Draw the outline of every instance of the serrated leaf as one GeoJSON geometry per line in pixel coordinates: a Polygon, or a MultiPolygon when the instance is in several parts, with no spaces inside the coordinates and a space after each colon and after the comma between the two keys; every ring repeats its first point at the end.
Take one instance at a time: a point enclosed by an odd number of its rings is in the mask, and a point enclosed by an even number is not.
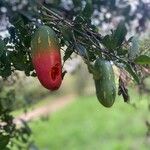
{"type": "Polygon", "coordinates": [[[71,29],[66,26],[64,26],[60,28],[62,34],[65,41],[71,41],[73,39],[71,29]]]}
{"type": "Polygon", "coordinates": [[[118,28],[114,31],[113,36],[114,40],[115,38],[116,46],[121,46],[121,45],[125,39],[126,33],[127,35],[127,30],[124,23],[122,22],[120,22],[117,27],[118,28]]]}
{"type": "Polygon", "coordinates": [[[146,55],[140,55],[139,57],[135,58],[134,62],[138,64],[150,64],[150,57],[146,55]]]}
{"type": "Polygon", "coordinates": [[[139,41],[137,37],[132,37],[131,42],[131,48],[129,50],[129,59],[132,60],[136,58],[139,53],[139,41]]]}
{"type": "Polygon", "coordinates": [[[81,0],[72,0],[75,7],[81,7],[81,0]]]}
{"type": "Polygon", "coordinates": [[[5,135],[0,135],[0,149],[3,150],[4,150],[9,142],[9,136],[5,135]]]}
{"type": "Polygon", "coordinates": [[[139,85],[140,81],[140,80],[136,72],[135,72],[130,64],[126,64],[126,67],[125,68],[128,72],[139,85]]]}

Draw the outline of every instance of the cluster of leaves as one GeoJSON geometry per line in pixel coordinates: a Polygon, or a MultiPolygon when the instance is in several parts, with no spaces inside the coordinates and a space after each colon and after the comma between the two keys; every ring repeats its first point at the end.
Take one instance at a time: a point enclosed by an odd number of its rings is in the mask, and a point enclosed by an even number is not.
{"type": "Polygon", "coordinates": [[[12,148],[12,147],[16,147],[21,150],[26,149],[31,145],[31,143],[30,138],[29,138],[31,134],[31,130],[30,129],[26,123],[22,121],[21,124],[22,125],[17,125],[14,123],[14,119],[11,113],[13,109],[13,105],[16,98],[15,97],[15,91],[12,89],[6,90],[6,88],[4,88],[4,84],[2,80],[0,82],[1,83],[0,92],[0,149],[3,150],[8,150],[12,148]]]}
{"type": "MultiPolygon", "coordinates": [[[[0,48],[1,46],[0,53],[0,75],[4,78],[6,78],[11,75],[11,73],[15,70],[17,70],[24,71],[27,76],[32,75],[34,75],[33,71],[33,67],[31,62],[31,58],[29,50],[30,44],[31,34],[29,29],[28,31],[28,27],[31,30],[30,25],[26,24],[22,18],[17,18],[17,20],[12,20],[14,26],[10,26],[8,29],[10,36],[3,39],[4,40],[0,39],[0,48]],[[29,73],[32,72],[32,74],[29,73]]],[[[17,17],[16,15],[15,17],[17,17]]]]}

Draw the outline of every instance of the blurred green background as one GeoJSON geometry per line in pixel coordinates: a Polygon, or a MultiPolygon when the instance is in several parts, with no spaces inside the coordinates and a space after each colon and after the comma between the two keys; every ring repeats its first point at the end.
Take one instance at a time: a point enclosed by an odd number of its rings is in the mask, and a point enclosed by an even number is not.
{"type": "MultiPolygon", "coordinates": [[[[114,105],[110,108],[106,108],[101,105],[98,101],[95,94],[94,84],[91,76],[88,72],[86,67],[81,62],[75,70],[71,74],[67,74],[64,79],[63,83],[60,89],[56,92],[51,92],[44,89],[39,83],[37,79],[30,78],[26,78],[19,82],[18,79],[18,85],[23,84],[23,87],[16,85],[19,89],[17,93],[18,95],[18,101],[16,106],[19,110],[13,112],[14,115],[18,117],[20,115],[25,111],[30,113],[35,109],[46,106],[51,102],[55,102],[58,99],[63,101],[66,96],[71,95],[72,102],[60,109],[53,113],[40,117],[38,117],[34,120],[29,122],[29,126],[31,127],[32,131],[32,139],[39,150],[84,150],[82,149],[91,150],[100,150],[98,149],[107,150],[149,150],[150,146],[150,138],[148,135],[148,128],[145,123],[150,119],[150,112],[148,107],[150,102],[149,97],[150,93],[144,93],[140,95],[137,87],[133,83],[129,85],[130,104],[124,103],[123,98],[118,96],[114,105]],[[26,109],[21,108],[22,104],[24,105],[26,109]]],[[[148,88],[150,84],[150,79],[147,77],[146,81],[148,88]]],[[[116,74],[117,75],[117,70],[115,70],[116,74]]],[[[117,76],[116,80],[117,83],[117,76]]]]}

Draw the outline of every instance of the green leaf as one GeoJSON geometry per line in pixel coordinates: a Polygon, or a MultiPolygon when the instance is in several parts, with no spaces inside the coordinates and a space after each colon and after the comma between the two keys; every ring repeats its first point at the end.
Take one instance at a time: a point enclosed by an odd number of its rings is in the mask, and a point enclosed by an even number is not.
{"type": "Polygon", "coordinates": [[[9,142],[9,136],[5,135],[0,135],[0,148],[1,150],[5,150],[7,145],[9,142]]]}
{"type": "Polygon", "coordinates": [[[132,60],[136,58],[139,53],[139,41],[137,37],[132,37],[131,42],[131,48],[129,50],[129,59],[132,60]]]}
{"type": "Polygon", "coordinates": [[[116,48],[116,44],[114,40],[112,39],[111,35],[106,35],[102,40],[103,45],[109,50],[112,50],[116,48]]]}
{"type": "Polygon", "coordinates": [[[118,28],[114,31],[113,36],[114,40],[115,38],[116,46],[121,46],[121,45],[125,39],[126,33],[127,35],[127,30],[125,26],[124,22],[120,22],[117,27],[118,28]]]}
{"type": "Polygon", "coordinates": [[[126,63],[126,67],[125,68],[133,78],[139,85],[140,81],[140,80],[137,74],[134,70],[131,65],[126,63]]]}
{"type": "Polygon", "coordinates": [[[6,78],[11,75],[11,67],[6,65],[6,66],[3,67],[5,68],[1,68],[0,71],[0,76],[3,76],[1,77],[6,78]]]}
{"type": "Polygon", "coordinates": [[[69,57],[70,59],[71,54],[72,56],[73,51],[73,47],[72,46],[68,46],[68,48],[66,49],[63,59],[65,63],[66,59],[67,61],[69,57]]]}
{"type": "Polygon", "coordinates": [[[21,15],[17,13],[15,14],[14,14],[12,18],[11,17],[10,21],[15,27],[15,28],[19,29],[24,27],[25,26],[24,21],[21,16],[21,15]]]}
{"type": "Polygon", "coordinates": [[[6,47],[5,43],[1,38],[0,41],[0,58],[2,56],[6,49],[6,47]]]}
{"type": "Polygon", "coordinates": [[[14,52],[10,53],[9,57],[12,63],[16,70],[20,70],[21,71],[25,70],[26,66],[26,62],[25,64],[26,60],[26,55],[22,52],[14,52]]]}
{"type": "Polygon", "coordinates": [[[135,58],[134,62],[138,64],[150,64],[150,57],[145,55],[140,55],[139,57],[135,58]]]}
{"type": "Polygon", "coordinates": [[[90,17],[91,18],[93,11],[93,9],[92,0],[86,0],[86,4],[85,7],[82,12],[83,17],[87,19],[87,21],[90,17]]]}
{"type": "Polygon", "coordinates": [[[86,49],[83,45],[79,44],[76,44],[75,47],[80,56],[85,58],[88,59],[88,54],[86,49]]]}
{"type": "Polygon", "coordinates": [[[79,0],[72,0],[75,7],[81,7],[82,3],[81,2],[83,1],[79,0]]]}

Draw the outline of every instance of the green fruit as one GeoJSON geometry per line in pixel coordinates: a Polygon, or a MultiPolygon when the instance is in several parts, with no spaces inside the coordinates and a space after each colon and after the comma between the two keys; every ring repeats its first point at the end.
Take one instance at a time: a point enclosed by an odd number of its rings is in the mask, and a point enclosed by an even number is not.
{"type": "Polygon", "coordinates": [[[97,73],[96,72],[96,76],[94,76],[95,86],[96,90],[96,94],[99,101],[103,106],[107,107],[111,107],[113,104],[115,100],[116,95],[116,91],[115,80],[113,69],[111,63],[108,61],[98,58],[95,62],[94,67],[97,73]]]}
{"type": "Polygon", "coordinates": [[[45,53],[54,51],[56,52],[57,50],[58,52],[60,51],[60,47],[58,39],[56,35],[56,34],[53,29],[48,26],[44,25],[40,27],[39,27],[34,34],[31,41],[31,46],[32,50],[31,53],[32,51],[32,56],[37,55],[37,53],[42,53],[47,52],[45,53]]]}

